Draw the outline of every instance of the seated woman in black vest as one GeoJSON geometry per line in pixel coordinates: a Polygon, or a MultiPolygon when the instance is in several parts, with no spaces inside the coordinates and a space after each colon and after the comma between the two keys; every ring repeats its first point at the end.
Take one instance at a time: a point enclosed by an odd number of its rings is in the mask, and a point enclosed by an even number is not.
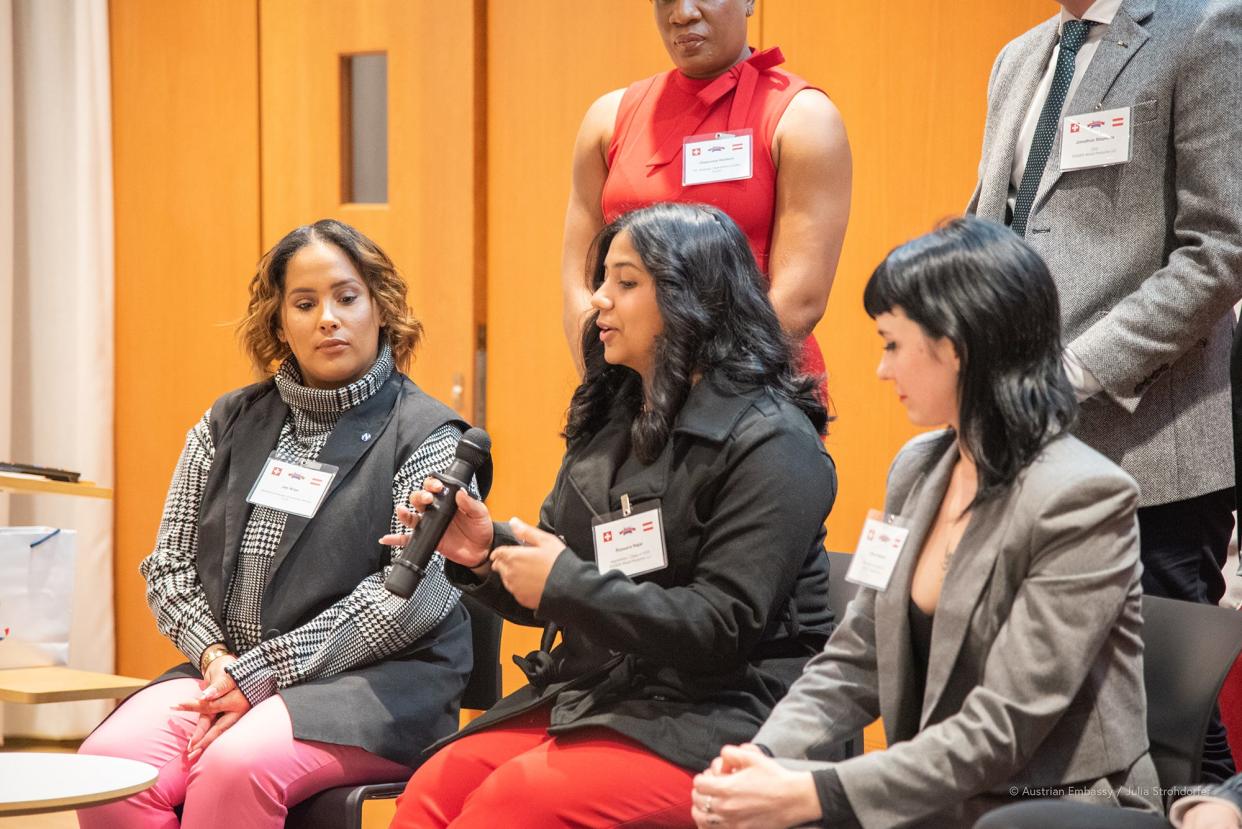
{"type": "MultiPolygon", "coordinates": [[[[189,432],[170,487],[154,552],[141,564],[158,629],[189,659],[128,700],[88,738],[80,751],[143,760],[160,769],[155,787],[123,801],[79,812],[83,827],[175,827],[174,807],[181,806],[183,827],[282,827],[287,808],[325,787],[405,777],[425,746],[457,729],[459,699],[471,666],[469,622],[437,556],[413,598],[401,601],[382,587],[393,551],[377,540],[399,526],[392,515],[424,477],[449,465],[465,424],[452,410],[424,394],[402,372],[420,339],[421,325],[406,306],[406,285],[383,250],[355,230],[337,221],[325,220],[292,231],[264,256],[251,282],[249,308],[238,332],[248,354],[267,380],[222,396],[189,432]]],[[[490,467],[478,475],[486,488],[490,467]]]]}
{"type": "MultiPolygon", "coordinates": [[[[588,273],[596,312],[583,337],[586,373],[571,402],[566,430],[567,452],[537,528],[518,521],[494,525],[482,503],[459,495],[457,516],[441,545],[452,581],[517,624],[546,625],[545,648],[524,661],[530,682],[475,721],[419,768],[399,802],[396,827],[690,825],[690,779],[726,742],[751,736],[831,628],[823,524],[835,496],[835,473],[819,438],[828,420],[812,377],[799,377],[744,235],[719,209],[658,204],[622,217],[601,231],[588,273]],[[563,643],[547,653],[557,626],[563,643]]],[[[411,500],[416,509],[425,508],[439,483],[429,480],[411,500]]]]}

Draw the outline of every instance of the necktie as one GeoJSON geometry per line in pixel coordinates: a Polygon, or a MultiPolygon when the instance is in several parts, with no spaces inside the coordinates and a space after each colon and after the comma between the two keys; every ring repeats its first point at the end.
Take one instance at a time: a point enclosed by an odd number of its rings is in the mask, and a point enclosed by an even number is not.
{"type": "Polygon", "coordinates": [[[1014,207],[1011,229],[1020,236],[1024,236],[1028,218],[1056,137],[1066,96],[1075,73],[1075,61],[1078,51],[1086,41],[1091,27],[1099,24],[1094,21],[1070,20],[1063,24],[1056,67],[1051,87],[1040,114],[1014,207]]]}

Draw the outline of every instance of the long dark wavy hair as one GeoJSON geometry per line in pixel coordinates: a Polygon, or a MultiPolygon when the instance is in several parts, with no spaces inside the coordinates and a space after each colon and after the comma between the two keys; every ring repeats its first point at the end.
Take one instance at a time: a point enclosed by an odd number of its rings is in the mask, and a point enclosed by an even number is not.
{"type": "MultiPolygon", "coordinates": [[[[1057,289],[1042,258],[1006,227],[969,216],[949,221],[933,232],[895,248],[875,270],[864,290],[864,306],[871,317],[899,308],[932,339],[949,338],[959,355],[958,403],[960,440],[979,471],[979,488],[972,507],[1006,488],[1055,436],[1070,427],[1077,413],[1076,399],[1063,367],[1060,310],[1057,289]]],[[[959,436],[949,433],[944,440],[951,442],[959,436]]]]}
{"type": "Polygon", "coordinates": [[[613,240],[624,231],[653,280],[664,332],[655,341],[654,377],[645,409],[642,380],[634,369],[606,363],[595,312],[585,324],[582,342],[585,374],[570,403],[564,437],[571,448],[593,435],[619,409],[631,415],[631,449],[644,464],[653,461],[663,449],[696,377],[710,374],[714,382],[726,388],[768,387],[803,410],[820,435],[825,433],[829,415],[818,389],[820,378],[798,375],[794,364],[795,346],[783,333],[745,235],[725,213],[711,206],[663,203],[627,213],[603,228],[592,244],[586,276],[593,291],[604,282],[604,262],[613,240]]]}

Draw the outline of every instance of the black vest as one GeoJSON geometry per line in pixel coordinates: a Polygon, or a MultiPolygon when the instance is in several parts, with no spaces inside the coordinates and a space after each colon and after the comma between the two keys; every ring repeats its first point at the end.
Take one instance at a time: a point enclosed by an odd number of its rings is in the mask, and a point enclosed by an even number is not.
{"type": "MultiPolygon", "coordinates": [[[[405,376],[395,372],[370,398],[342,415],[316,460],[339,469],[314,519],[289,515],[264,588],[261,617],[264,641],[297,628],[351,592],[364,579],[384,568],[391,552],[376,540],[390,530],[392,481],[399,468],[437,428],[450,423],[464,430],[468,426],[455,412],[424,393],[405,376]]],[[[441,624],[405,650],[378,663],[280,690],[289,711],[297,738],[357,746],[405,764],[414,764],[425,745],[457,730],[458,701],[471,667],[471,636],[465,611],[458,605],[441,624]]],[[[224,631],[225,595],[236,567],[242,537],[253,507],[245,499],[276,443],[289,410],[271,379],[224,395],[211,407],[210,428],[215,451],[199,512],[198,574],[214,618],[224,631]]],[[[160,677],[199,676],[195,666],[185,664],[160,677]]],[[[479,487],[485,496],[491,481],[491,464],[478,472],[479,487]]]]}

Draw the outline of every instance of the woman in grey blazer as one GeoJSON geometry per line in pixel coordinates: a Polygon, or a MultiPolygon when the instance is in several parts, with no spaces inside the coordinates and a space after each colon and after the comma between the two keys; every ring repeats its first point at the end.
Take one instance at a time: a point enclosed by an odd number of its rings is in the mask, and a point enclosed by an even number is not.
{"type": "Polygon", "coordinates": [[[1017,799],[1055,796],[1150,810],[1157,799],[1145,728],[1135,483],[1121,469],[1067,433],[1075,412],[1074,395],[1062,368],[1057,291],[1042,260],[1015,235],[996,225],[971,218],[954,221],[893,251],[870,278],[863,300],[885,343],[878,376],[893,383],[914,424],[949,428],[919,436],[902,449],[890,469],[885,507],[896,538],[908,531],[883,589],[861,588],[837,630],[748,746],[728,747],[694,783],[694,817],[700,826],[791,826],[820,821],[829,826],[969,826],[980,813],[1017,799]],[[835,763],[817,758],[879,716],[883,718],[889,748],[835,763]]]}

